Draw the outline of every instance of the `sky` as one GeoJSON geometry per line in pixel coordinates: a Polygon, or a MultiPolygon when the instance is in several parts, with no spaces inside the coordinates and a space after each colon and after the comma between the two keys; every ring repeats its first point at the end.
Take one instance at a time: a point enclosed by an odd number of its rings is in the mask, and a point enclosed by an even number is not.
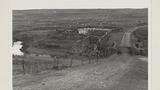
{"type": "Polygon", "coordinates": [[[14,10],[21,9],[19,10],[28,9],[94,9],[99,8],[103,9],[112,8],[148,8],[149,4],[149,0],[11,0],[12,9],[14,10]]]}

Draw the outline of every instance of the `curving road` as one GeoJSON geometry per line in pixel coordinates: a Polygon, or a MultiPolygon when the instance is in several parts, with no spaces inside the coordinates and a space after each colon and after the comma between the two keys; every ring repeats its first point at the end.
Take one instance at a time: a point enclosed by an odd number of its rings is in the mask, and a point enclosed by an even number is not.
{"type": "Polygon", "coordinates": [[[148,26],[142,26],[138,27],[131,29],[125,33],[124,33],[120,46],[125,47],[131,47],[130,34],[131,36],[132,32],[140,28],[146,27],[148,26]]]}
{"type": "MultiPolygon", "coordinates": [[[[13,77],[13,89],[16,90],[147,90],[148,86],[148,66],[147,62],[138,59],[133,56],[127,55],[118,55],[116,54],[106,59],[102,59],[98,62],[93,63],[79,67],[56,71],[52,71],[49,73],[35,76],[31,75],[25,76],[13,77]]],[[[122,39],[121,46],[130,46],[130,35],[132,32],[141,27],[137,27],[135,28],[130,30],[125,33],[122,39]]]]}
{"type": "Polygon", "coordinates": [[[14,83],[13,88],[15,90],[147,90],[147,63],[144,62],[140,60],[135,59],[133,56],[125,55],[118,56],[120,55],[118,55],[114,55],[106,59],[101,59],[100,62],[97,62],[86,65],[80,67],[63,70],[50,72],[49,74],[40,75],[34,76],[30,75],[27,76],[23,76],[16,78],[16,76],[13,80],[14,83]]]}

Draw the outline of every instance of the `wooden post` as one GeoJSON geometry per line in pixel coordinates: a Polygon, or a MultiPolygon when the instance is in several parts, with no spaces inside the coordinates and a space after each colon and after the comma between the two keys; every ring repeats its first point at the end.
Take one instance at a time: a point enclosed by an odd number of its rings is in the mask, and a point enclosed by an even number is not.
{"type": "Polygon", "coordinates": [[[89,58],[89,64],[91,62],[91,58],[89,58]]]}
{"type": "Polygon", "coordinates": [[[89,58],[89,64],[91,62],[92,56],[90,53],[89,58]]]}
{"type": "Polygon", "coordinates": [[[109,56],[109,48],[107,46],[107,56],[109,56]]]}
{"type": "Polygon", "coordinates": [[[31,65],[29,63],[28,67],[29,69],[29,73],[31,73],[31,65]]]}
{"type": "Polygon", "coordinates": [[[55,55],[53,65],[53,69],[57,68],[56,67],[56,57],[55,55]]]}
{"type": "Polygon", "coordinates": [[[83,65],[83,59],[82,58],[81,62],[82,60],[81,65],[83,65]]]}
{"type": "Polygon", "coordinates": [[[105,49],[105,57],[106,55],[106,47],[105,49]]]}
{"type": "Polygon", "coordinates": [[[71,58],[70,67],[72,67],[72,62],[73,58],[71,58]]]}
{"type": "Polygon", "coordinates": [[[99,56],[99,52],[97,50],[96,55],[96,61],[98,61],[99,56]]]}
{"type": "Polygon", "coordinates": [[[57,65],[56,67],[58,70],[59,66],[59,59],[57,59],[57,65]]]}
{"type": "Polygon", "coordinates": [[[55,58],[53,64],[53,69],[55,69],[55,58]]]}
{"type": "Polygon", "coordinates": [[[39,73],[40,72],[39,67],[39,60],[37,60],[37,73],[39,73]]]}
{"type": "Polygon", "coordinates": [[[139,57],[141,53],[140,54],[140,49],[138,49],[139,53],[139,57]]]}
{"type": "Polygon", "coordinates": [[[140,57],[140,43],[138,43],[138,51],[140,57]]]}
{"type": "Polygon", "coordinates": [[[30,63],[29,62],[30,68],[30,72],[32,75],[33,72],[32,66],[33,67],[32,65],[34,64],[30,63]]]}
{"type": "Polygon", "coordinates": [[[25,75],[25,62],[23,58],[22,60],[22,65],[23,75],[25,75]]]}

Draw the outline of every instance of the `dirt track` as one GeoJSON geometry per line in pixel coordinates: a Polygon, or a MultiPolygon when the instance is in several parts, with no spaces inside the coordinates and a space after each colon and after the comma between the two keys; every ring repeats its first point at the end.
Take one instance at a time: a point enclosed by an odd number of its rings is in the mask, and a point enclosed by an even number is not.
{"type": "Polygon", "coordinates": [[[14,82],[20,82],[18,83],[14,83],[14,90],[147,90],[147,80],[140,77],[138,75],[141,74],[145,76],[146,79],[147,77],[147,72],[146,67],[147,69],[147,63],[139,60],[134,57],[126,55],[118,56],[120,55],[114,55],[110,57],[102,60],[96,63],[94,63],[82,66],[82,67],[73,68],[60,71],[53,71],[48,74],[33,76],[32,77],[28,76],[23,76],[18,78],[14,78],[13,81],[14,82]],[[137,61],[142,63],[143,68],[134,69],[134,66],[138,67],[139,66],[135,65],[137,61]],[[141,72],[140,72],[137,70],[143,70],[142,74],[141,72]],[[134,82],[134,79],[137,80],[135,84],[134,82]],[[133,77],[131,77],[135,75],[137,75],[138,76],[133,77]],[[137,85],[138,82],[141,86],[137,85]],[[129,87],[131,86],[134,86],[134,88],[129,87]],[[135,72],[131,72],[133,69],[134,71],[135,72]],[[127,74],[133,74],[131,75],[127,76],[129,75],[127,74]],[[123,80],[124,76],[126,76],[125,79],[124,78],[123,80]],[[131,83],[126,83],[126,82],[130,82],[131,83]],[[115,88],[119,88],[120,89],[115,89],[115,88]],[[122,84],[123,82],[123,85],[119,85],[122,84]],[[143,73],[144,72],[146,73],[143,74],[143,73]],[[122,86],[125,85],[127,86],[122,86]]]}
{"type": "Polygon", "coordinates": [[[124,33],[120,46],[131,47],[130,37],[131,33],[139,28],[147,27],[145,26],[139,26],[141,27],[137,27],[129,30],[125,33],[124,33]]]}
{"type": "MultiPolygon", "coordinates": [[[[13,77],[13,86],[14,90],[147,90],[148,86],[148,62],[138,59],[134,56],[130,56],[126,54],[118,55],[116,54],[108,58],[101,59],[97,62],[96,62],[86,65],[79,67],[72,68],[64,70],[54,71],[50,71],[49,73],[35,76],[29,75],[13,77]]],[[[130,46],[130,34],[139,27],[136,28],[132,29],[125,33],[122,39],[121,46],[130,46]]]]}

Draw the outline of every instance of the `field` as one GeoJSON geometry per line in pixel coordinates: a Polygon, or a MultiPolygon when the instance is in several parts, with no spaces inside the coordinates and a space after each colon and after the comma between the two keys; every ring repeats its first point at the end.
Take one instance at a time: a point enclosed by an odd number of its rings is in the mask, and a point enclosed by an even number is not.
{"type": "Polygon", "coordinates": [[[148,82],[148,64],[147,60],[148,50],[148,9],[48,9],[40,10],[13,10],[13,42],[19,41],[23,41],[23,46],[21,50],[25,53],[25,56],[19,57],[13,55],[13,86],[14,90],[147,90],[148,82]],[[87,34],[79,34],[79,28],[83,29],[88,28],[92,28],[109,29],[112,31],[92,31],[87,34]],[[55,55],[58,60],[59,61],[55,63],[55,55]],[[129,44],[129,47],[124,45],[129,44]],[[139,59],[143,57],[145,59],[139,59]],[[59,65],[55,67],[55,65],[59,65]]]}
{"type": "MultiPolygon", "coordinates": [[[[35,48],[42,50],[37,52],[35,51],[37,50],[34,51],[33,52],[37,53],[48,54],[54,54],[54,51],[61,56],[65,55],[67,51],[72,49],[73,43],[75,43],[80,39],[82,39],[86,36],[78,36],[77,34],[71,35],[74,37],[70,37],[70,35],[62,35],[66,38],[62,37],[61,40],[59,34],[57,34],[55,30],[60,31],[61,29],[68,30],[73,30],[76,32],[77,29],[81,27],[112,27],[123,28],[123,32],[118,32],[110,35],[109,41],[114,41],[118,43],[119,44],[124,33],[126,31],[131,28],[135,27],[141,24],[147,24],[148,20],[148,9],[98,9],[88,10],[84,9],[75,10],[73,9],[63,10],[56,9],[54,10],[13,10],[13,41],[18,41],[16,40],[22,41],[26,44],[29,45],[29,48],[35,48]],[[59,49],[58,50],[53,47],[56,47],[57,45],[59,49]]],[[[28,49],[31,50],[31,51],[28,52],[32,52],[32,49],[28,49]]]]}

